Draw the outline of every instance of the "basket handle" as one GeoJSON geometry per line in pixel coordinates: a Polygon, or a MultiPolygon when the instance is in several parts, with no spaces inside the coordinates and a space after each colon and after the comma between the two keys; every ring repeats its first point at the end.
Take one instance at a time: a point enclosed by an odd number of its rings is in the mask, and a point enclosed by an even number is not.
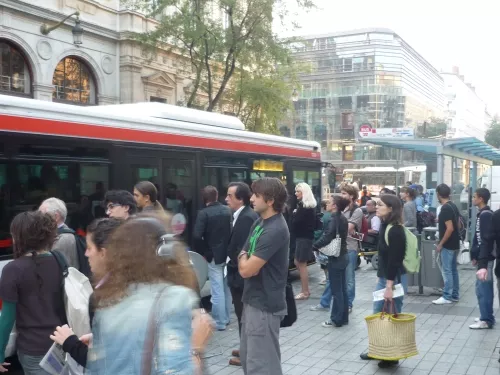
{"type": "Polygon", "coordinates": [[[381,319],[383,319],[386,313],[392,315],[397,318],[398,316],[397,310],[396,310],[395,306],[394,299],[390,300],[390,301],[386,299],[384,300],[384,304],[381,315],[381,319]],[[389,306],[389,310],[388,308],[389,306]]]}

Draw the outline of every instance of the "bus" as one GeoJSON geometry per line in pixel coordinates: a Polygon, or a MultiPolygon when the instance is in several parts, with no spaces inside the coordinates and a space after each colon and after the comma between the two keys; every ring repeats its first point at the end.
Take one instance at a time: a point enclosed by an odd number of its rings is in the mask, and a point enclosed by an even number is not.
{"type": "MultiPolygon", "coordinates": [[[[426,165],[416,165],[418,166],[402,167],[397,169],[392,167],[367,167],[359,169],[344,169],[343,174],[343,181],[348,183],[361,182],[361,185],[366,186],[368,191],[374,196],[378,196],[381,189],[385,187],[394,190],[398,187],[404,186],[408,181],[414,184],[422,185],[425,189],[426,185],[426,165]]],[[[363,186],[358,186],[360,190],[363,186]]]]}
{"type": "MultiPolygon", "coordinates": [[[[43,200],[49,197],[59,197],[68,205],[68,224],[76,230],[81,213],[90,211],[92,217],[101,217],[105,214],[102,202],[105,192],[110,189],[122,189],[131,191],[138,181],[149,180],[157,186],[162,205],[174,214],[184,214],[186,224],[183,236],[187,243],[191,243],[191,235],[197,212],[203,206],[200,191],[206,185],[217,186],[220,201],[224,201],[229,183],[239,181],[249,183],[261,177],[278,177],[284,184],[292,197],[296,183],[307,182],[317,196],[321,198],[321,156],[319,143],[246,131],[240,120],[235,117],[158,103],[119,104],[96,107],[87,107],[0,95],[0,260],[11,259],[12,253],[9,226],[13,216],[22,211],[36,209],[43,200]]],[[[295,208],[291,199],[291,211],[295,208]]]]}

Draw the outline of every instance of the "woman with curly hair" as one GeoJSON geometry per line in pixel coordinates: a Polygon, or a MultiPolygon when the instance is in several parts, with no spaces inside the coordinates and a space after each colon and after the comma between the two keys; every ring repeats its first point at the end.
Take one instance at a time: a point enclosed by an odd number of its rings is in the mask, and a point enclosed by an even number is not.
{"type": "Polygon", "coordinates": [[[175,372],[193,374],[199,361],[200,348],[191,345],[193,313],[198,298],[194,290],[196,283],[195,276],[190,266],[188,257],[183,246],[177,247],[176,241],[169,242],[165,222],[159,217],[139,216],[128,220],[115,230],[107,246],[103,264],[107,277],[94,292],[95,312],[92,327],[92,346],[88,349],[87,368],[89,374],[112,375],[150,374],[152,370],[156,373],[166,373],[175,372]]]}
{"type": "Polygon", "coordinates": [[[51,216],[38,211],[20,213],[13,219],[10,229],[14,245],[14,260],[6,265],[3,269],[0,281],[0,298],[3,302],[2,311],[0,318],[0,372],[6,372],[4,360],[4,353],[13,327],[15,322],[17,333],[17,339],[16,343],[18,358],[26,375],[44,375],[49,374],[38,365],[53,343],[49,337],[55,327],[65,323],[65,315],[62,303],[63,299],[61,286],[63,277],[57,261],[50,251],[57,234],[57,224],[51,216]]]}

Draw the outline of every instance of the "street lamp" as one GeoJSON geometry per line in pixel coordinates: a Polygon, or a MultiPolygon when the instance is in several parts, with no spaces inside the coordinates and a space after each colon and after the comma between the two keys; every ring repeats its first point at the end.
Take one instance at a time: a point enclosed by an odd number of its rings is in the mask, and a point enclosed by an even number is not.
{"type": "Polygon", "coordinates": [[[75,45],[82,45],[82,38],[84,31],[79,18],[80,13],[77,11],[66,17],[56,25],[50,27],[45,23],[40,26],[40,31],[43,35],[47,35],[51,32],[63,25],[66,20],[73,16],[76,16],[75,23],[72,29],[73,39],[75,45]]]}

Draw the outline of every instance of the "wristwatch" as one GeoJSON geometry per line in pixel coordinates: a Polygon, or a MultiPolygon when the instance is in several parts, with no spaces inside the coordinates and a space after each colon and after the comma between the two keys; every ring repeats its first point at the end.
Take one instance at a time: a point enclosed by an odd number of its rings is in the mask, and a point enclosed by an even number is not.
{"type": "Polygon", "coordinates": [[[238,256],[238,261],[243,255],[247,255],[249,254],[245,251],[241,251],[238,256]]]}

